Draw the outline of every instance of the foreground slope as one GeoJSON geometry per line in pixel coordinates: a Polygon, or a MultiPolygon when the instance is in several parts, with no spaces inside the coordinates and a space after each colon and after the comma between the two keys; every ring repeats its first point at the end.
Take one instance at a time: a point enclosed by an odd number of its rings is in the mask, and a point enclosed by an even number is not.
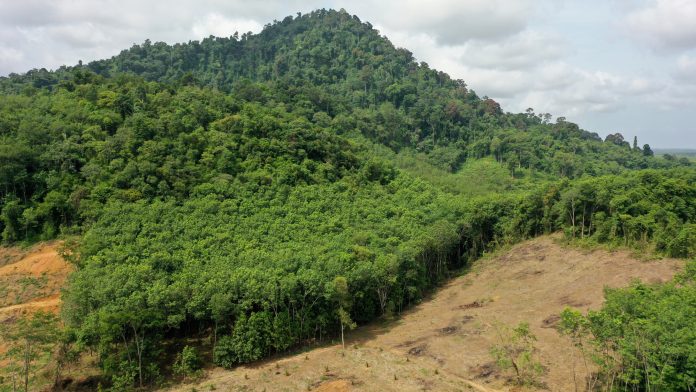
{"type": "MultiPolygon", "coordinates": [[[[603,304],[603,287],[623,287],[635,278],[649,283],[666,282],[684,265],[682,260],[641,261],[627,251],[610,252],[602,250],[587,251],[560,246],[554,238],[546,236],[522,243],[495,257],[483,259],[475,263],[470,273],[452,280],[426,300],[394,321],[362,327],[351,335],[344,356],[340,345],[325,346],[308,352],[240,367],[231,371],[216,368],[208,371],[206,379],[194,387],[200,390],[208,390],[213,386],[218,390],[246,390],[289,391],[301,390],[348,391],[476,390],[483,391],[508,390],[507,379],[494,365],[489,350],[498,341],[496,329],[498,325],[513,325],[523,321],[528,322],[538,340],[536,345],[540,359],[547,371],[542,381],[550,391],[573,390],[573,371],[577,380],[582,380],[585,372],[578,354],[567,339],[559,335],[555,328],[559,313],[567,306],[582,310],[597,309],[603,304]]],[[[192,384],[177,386],[171,391],[190,391],[192,384]]]]}
{"type": "Polygon", "coordinates": [[[688,169],[629,171],[640,168],[666,168],[690,164],[651,157],[649,149],[632,148],[617,134],[605,141],[560,118],[552,125],[548,116],[504,113],[495,101],[479,97],[463,83],[414,60],[409,52],[396,48],[369,25],[344,12],[323,10],[269,25],[262,33],[171,46],[147,42],[109,60],[48,72],[40,71],[0,79],[0,231],[5,242],[31,241],[80,234],[73,272],[65,289],[63,315],[73,349],[98,353],[103,387],[118,391],[154,385],[171,376],[176,356],[192,349],[171,344],[205,335],[204,359],[228,367],[251,362],[339,334],[347,316],[360,325],[409,307],[447,276],[488,250],[541,234],[564,230],[566,235],[651,249],[679,257],[695,256],[696,171],[688,169]]]}

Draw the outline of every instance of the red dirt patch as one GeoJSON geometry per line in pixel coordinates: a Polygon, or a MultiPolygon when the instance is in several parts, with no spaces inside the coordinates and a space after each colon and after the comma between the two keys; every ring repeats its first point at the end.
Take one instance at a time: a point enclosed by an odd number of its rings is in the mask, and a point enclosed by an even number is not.
{"type": "MultiPolygon", "coordinates": [[[[56,313],[60,310],[60,290],[72,268],[57,252],[62,243],[58,241],[38,244],[25,251],[15,247],[7,248],[0,248],[0,260],[4,262],[0,268],[0,324],[12,323],[21,316],[40,310],[56,313]]],[[[0,353],[4,352],[5,348],[0,338],[0,353]]]]}
{"type": "Polygon", "coordinates": [[[0,267],[0,277],[15,275],[27,275],[40,276],[43,274],[52,274],[67,275],[71,269],[69,265],[58,253],[58,249],[61,244],[60,242],[52,242],[38,245],[26,252],[26,254],[17,261],[8,264],[0,267]]]}

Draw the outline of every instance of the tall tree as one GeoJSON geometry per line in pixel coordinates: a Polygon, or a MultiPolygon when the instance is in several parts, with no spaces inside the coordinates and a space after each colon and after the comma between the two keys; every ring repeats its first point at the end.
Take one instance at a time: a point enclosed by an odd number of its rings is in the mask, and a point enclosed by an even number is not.
{"type": "Polygon", "coordinates": [[[4,355],[9,361],[8,369],[23,379],[23,390],[28,392],[32,374],[36,361],[44,356],[51,357],[58,340],[58,327],[57,318],[54,314],[40,311],[32,315],[23,317],[13,324],[0,330],[1,338],[8,343],[8,349],[4,355]]]}
{"type": "Polygon", "coordinates": [[[334,300],[336,304],[336,314],[340,324],[340,329],[342,346],[345,350],[344,329],[347,328],[351,329],[355,328],[356,324],[350,317],[350,310],[352,306],[352,299],[346,278],[340,276],[333,279],[334,300]]]}

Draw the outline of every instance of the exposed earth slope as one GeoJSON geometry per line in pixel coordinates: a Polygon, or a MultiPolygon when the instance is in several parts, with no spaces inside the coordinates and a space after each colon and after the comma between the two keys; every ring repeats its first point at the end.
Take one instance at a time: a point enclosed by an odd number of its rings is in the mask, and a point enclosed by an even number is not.
{"type": "MultiPolygon", "coordinates": [[[[332,391],[373,391],[464,390],[496,391],[513,389],[504,374],[495,368],[488,350],[497,342],[496,326],[528,322],[538,339],[536,345],[540,359],[547,371],[542,380],[548,390],[555,391],[573,390],[573,366],[578,381],[584,378],[584,367],[569,342],[553,328],[558,314],[567,306],[584,310],[599,308],[603,300],[603,287],[625,287],[633,278],[648,282],[666,282],[684,265],[680,260],[641,261],[626,251],[609,252],[603,250],[587,251],[560,246],[552,237],[542,237],[518,245],[499,255],[476,262],[470,273],[452,280],[426,300],[394,321],[362,327],[351,334],[344,355],[340,345],[326,346],[307,352],[240,367],[230,371],[217,368],[208,371],[205,379],[195,386],[198,390],[210,390],[212,385],[218,390],[290,391],[303,390],[332,391]]],[[[191,391],[192,384],[183,384],[172,390],[191,391]]]]}
{"type": "MultiPolygon", "coordinates": [[[[62,242],[57,241],[46,243],[41,243],[26,249],[21,249],[17,247],[0,248],[0,329],[9,326],[22,316],[37,311],[58,312],[60,308],[59,292],[72,268],[59,254],[58,250],[62,242]]],[[[6,352],[6,346],[0,336],[0,357],[6,352]]],[[[0,359],[0,367],[6,363],[0,359]]]]}
{"type": "Polygon", "coordinates": [[[57,311],[59,307],[59,291],[72,268],[58,253],[61,242],[51,242],[38,244],[26,250],[15,248],[0,248],[0,322],[5,322],[18,314],[31,309],[41,309],[49,311],[57,311]]]}

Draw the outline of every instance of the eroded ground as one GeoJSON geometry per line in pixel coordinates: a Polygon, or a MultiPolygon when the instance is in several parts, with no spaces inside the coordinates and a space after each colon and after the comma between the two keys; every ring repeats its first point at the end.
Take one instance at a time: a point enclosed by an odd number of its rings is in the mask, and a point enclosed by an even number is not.
{"type": "Polygon", "coordinates": [[[498,256],[478,261],[467,275],[452,280],[420,305],[403,314],[397,320],[363,327],[352,333],[345,351],[338,345],[321,347],[307,352],[237,368],[230,371],[219,368],[208,370],[204,379],[194,384],[179,385],[171,391],[209,390],[232,391],[420,391],[424,390],[443,391],[475,390],[482,391],[514,390],[505,376],[496,370],[488,351],[498,340],[496,329],[500,324],[513,326],[522,321],[528,322],[537,338],[538,356],[547,370],[542,380],[547,391],[574,391],[573,377],[574,367],[576,379],[582,380],[585,370],[568,341],[557,333],[554,327],[558,315],[567,305],[583,310],[600,308],[603,298],[603,287],[623,287],[636,278],[649,282],[663,282],[669,280],[684,264],[678,260],[640,261],[627,252],[585,251],[561,246],[549,237],[542,237],[516,246],[498,256]]]}
{"type": "MultiPolygon", "coordinates": [[[[23,317],[40,310],[48,312],[58,313],[60,306],[60,290],[72,268],[59,254],[61,243],[55,241],[47,243],[38,244],[27,249],[21,249],[16,247],[8,248],[0,248],[0,328],[10,328],[18,318],[23,317]]],[[[0,336],[0,358],[7,348],[0,336]]],[[[6,362],[0,359],[0,371],[6,362]]]]}

